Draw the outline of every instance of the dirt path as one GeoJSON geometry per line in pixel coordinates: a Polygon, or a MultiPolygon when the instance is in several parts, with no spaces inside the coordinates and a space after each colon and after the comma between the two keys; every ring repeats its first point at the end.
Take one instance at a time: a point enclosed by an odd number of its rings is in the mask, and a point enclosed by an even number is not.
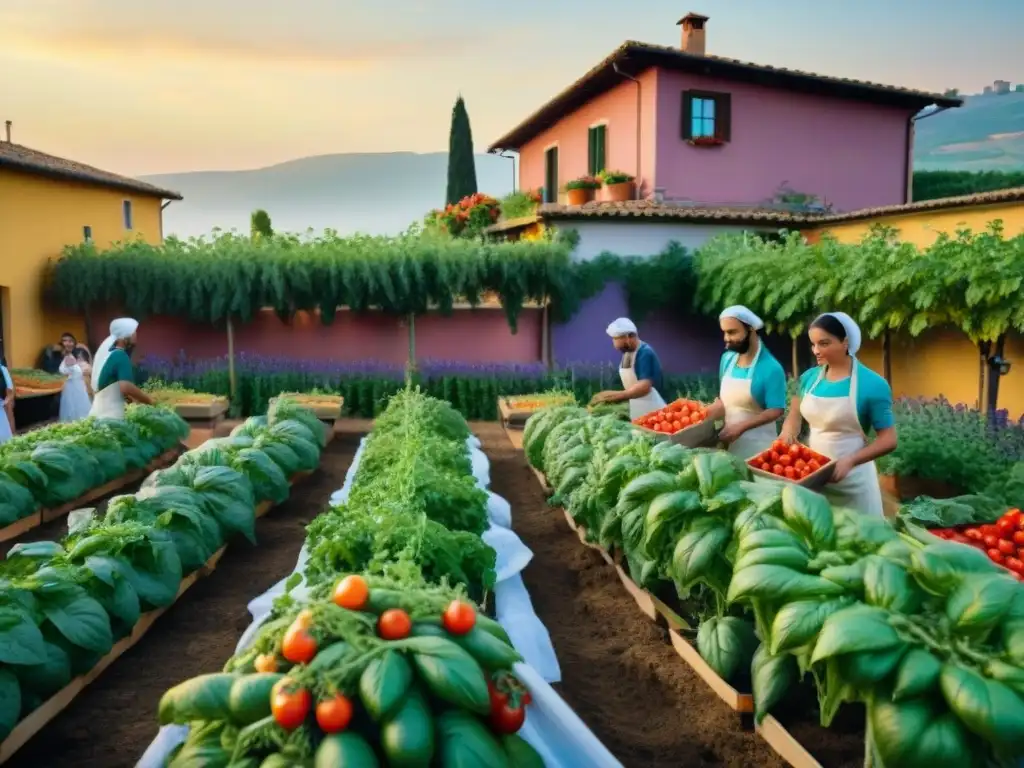
{"type": "Polygon", "coordinates": [[[157,733],[156,709],[161,696],[169,687],[198,674],[218,671],[234,651],[238,638],[251,621],[246,604],[292,571],[304,539],[306,524],[323,510],[332,492],[340,488],[359,441],[357,434],[339,434],[325,451],[319,471],[294,488],[288,501],[257,522],[257,548],[237,539],[232,542],[213,574],[197,583],[162,617],[139,643],[116,662],[6,764],[13,767],[72,766],[79,768],[132,768],[157,733]]]}
{"type": "Polygon", "coordinates": [[[473,424],[491,463],[491,489],[512,504],[514,529],[535,554],[523,575],[537,613],[549,630],[561,667],[563,680],[555,688],[597,736],[627,768],[726,766],[733,768],[780,768],[786,764],[754,733],[741,731],[737,715],[715,696],[666,643],[666,634],[644,617],[623,588],[614,571],[595,553],[584,547],[568,529],[561,513],[548,506],[536,479],[521,452],[515,450],[498,424],[473,424]]]}

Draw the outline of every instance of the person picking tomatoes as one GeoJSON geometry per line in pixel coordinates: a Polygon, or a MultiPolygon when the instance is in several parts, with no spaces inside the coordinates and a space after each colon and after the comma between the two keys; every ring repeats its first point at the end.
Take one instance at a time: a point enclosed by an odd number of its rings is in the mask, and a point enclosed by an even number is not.
{"type": "Polygon", "coordinates": [[[810,428],[809,448],[835,460],[831,482],[822,491],[833,504],[871,515],[883,516],[882,500],[875,460],[894,451],[897,446],[897,435],[893,413],[891,389],[885,379],[858,361],[856,355],[861,343],[861,331],[855,321],[843,312],[831,312],[819,316],[810,326],[809,336],[818,366],[807,371],[800,377],[799,393],[793,400],[780,437],[788,444],[796,443],[805,419],[810,428]],[[873,428],[876,438],[869,442],[867,434],[873,428]]]}
{"type": "Polygon", "coordinates": [[[602,391],[592,398],[591,404],[629,401],[630,419],[634,420],[665,407],[666,403],[659,392],[663,387],[663,376],[660,361],[652,347],[639,339],[636,325],[627,318],[618,318],[609,325],[606,332],[613,340],[614,347],[622,354],[619,373],[623,391],[602,391]]]}
{"type": "Polygon", "coordinates": [[[720,395],[708,409],[708,418],[726,422],[718,437],[728,448],[729,452],[747,460],[769,449],[777,437],[776,422],[785,414],[786,396],[786,377],[783,368],[765,347],[757,333],[764,325],[762,320],[746,307],[738,305],[725,309],[720,315],[720,326],[723,333],[726,349],[720,364],[720,395]]]}

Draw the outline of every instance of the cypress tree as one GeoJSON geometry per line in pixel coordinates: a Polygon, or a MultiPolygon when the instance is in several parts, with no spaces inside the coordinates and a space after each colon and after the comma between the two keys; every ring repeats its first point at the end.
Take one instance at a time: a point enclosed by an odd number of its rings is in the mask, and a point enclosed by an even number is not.
{"type": "Polygon", "coordinates": [[[449,205],[456,203],[464,197],[477,193],[477,183],[471,129],[468,113],[463,99],[460,94],[453,107],[450,133],[446,201],[449,205]]]}

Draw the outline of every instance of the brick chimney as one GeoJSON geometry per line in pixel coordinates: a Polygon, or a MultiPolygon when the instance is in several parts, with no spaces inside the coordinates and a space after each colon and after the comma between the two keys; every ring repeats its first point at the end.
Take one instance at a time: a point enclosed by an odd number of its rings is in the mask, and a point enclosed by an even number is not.
{"type": "Polygon", "coordinates": [[[681,48],[683,52],[696,56],[706,56],[706,47],[705,26],[710,17],[691,12],[676,23],[682,27],[681,42],[681,48]]]}

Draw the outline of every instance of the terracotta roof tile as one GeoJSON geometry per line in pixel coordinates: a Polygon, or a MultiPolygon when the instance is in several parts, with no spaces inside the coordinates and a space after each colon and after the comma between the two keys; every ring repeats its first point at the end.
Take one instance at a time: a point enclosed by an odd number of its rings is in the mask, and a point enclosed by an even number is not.
{"type": "Polygon", "coordinates": [[[0,167],[6,167],[25,172],[52,177],[74,180],[171,200],[183,200],[182,195],[177,192],[160,188],[142,181],[119,175],[77,162],[51,155],[20,145],[8,142],[0,142],[0,167]]]}
{"type": "Polygon", "coordinates": [[[834,223],[897,215],[917,212],[960,208],[1017,202],[1024,202],[1024,187],[1015,187],[1002,190],[922,201],[899,205],[885,206],[825,215],[817,219],[817,223],[834,223]]]}
{"type": "Polygon", "coordinates": [[[746,223],[770,224],[781,227],[804,224],[821,220],[822,213],[802,213],[766,208],[693,205],[643,200],[620,202],[591,202],[581,205],[546,204],[539,207],[538,214],[543,219],[635,218],[640,219],[668,219],[687,222],[746,223]]]}
{"type": "Polygon", "coordinates": [[[918,111],[932,104],[944,107],[957,107],[963,104],[961,99],[889,85],[763,65],[710,55],[698,55],[687,53],[678,48],[627,40],[602,61],[491,146],[488,151],[500,149],[517,150],[535,136],[553,125],[563,116],[624,81],[622,76],[614,70],[616,65],[634,75],[653,66],[786,89],[825,94],[837,97],[892,105],[918,111]]]}

